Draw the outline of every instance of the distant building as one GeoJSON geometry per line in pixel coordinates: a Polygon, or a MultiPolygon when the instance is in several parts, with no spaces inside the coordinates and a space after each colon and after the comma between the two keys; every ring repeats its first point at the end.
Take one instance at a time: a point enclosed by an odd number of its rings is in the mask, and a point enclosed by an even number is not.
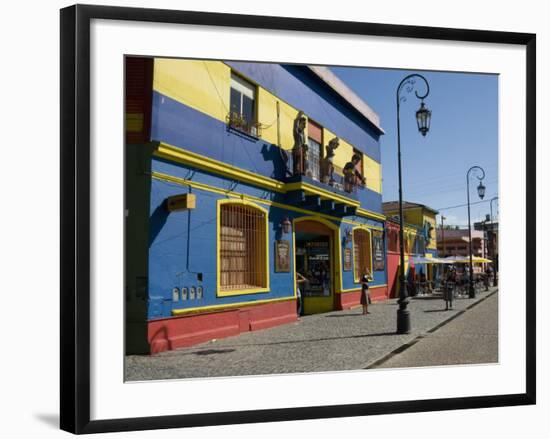
{"type": "MultiPolygon", "coordinates": [[[[455,256],[469,256],[469,238],[468,229],[443,229],[439,228],[437,231],[437,243],[438,253],[440,257],[455,256]]],[[[474,256],[485,257],[487,256],[484,236],[484,232],[477,230],[472,230],[472,252],[474,256]]]]}
{"type": "Polygon", "coordinates": [[[474,223],[474,229],[484,232],[485,236],[486,256],[494,262],[494,265],[498,272],[498,260],[499,252],[498,247],[499,229],[499,225],[498,221],[491,222],[490,220],[486,221],[478,222],[474,223]]]}
{"type": "MultiPolygon", "coordinates": [[[[438,256],[436,235],[435,231],[437,211],[425,205],[404,201],[403,206],[403,212],[405,225],[404,234],[405,270],[407,276],[426,274],[426,280],[433,280],[434,273],[432,264],[413,264],[410,259],[416,256],[429,258],[438,256]]],[[[391,297],[397,297],[399,290],[399,274],[400,258],[399,235],[400,226],[399,221],[399,205],[397,201],[383,203],[383,210],[387,217],[386,224],[388,287],[391,297]]]]}

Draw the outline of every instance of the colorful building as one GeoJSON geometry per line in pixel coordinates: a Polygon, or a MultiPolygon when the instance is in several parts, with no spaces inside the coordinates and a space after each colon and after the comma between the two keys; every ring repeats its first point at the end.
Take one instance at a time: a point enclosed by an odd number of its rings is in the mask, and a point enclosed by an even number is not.
{"type": "MultiPolygon", "coordinates": [[[[455,256],[468,257],[470,250],[468,229],[448,228],[443,229],[439,228],[437,231],[438,247],[438,251],[441,257],[455,256]]],[[[484,232],[480,230],[476,230],[472,229],[471,233],[472,239],[472,255],[478,257],[487,257],[486,246],[484,236],[484,232]]]]}
{"type": "MultiPolygon", "coordinates": [[[[433,265],[428,263],[414,264],[413,257],[429,258],[437,257],[436,222],[437,211],[425,205],[404,201],[403,206],[403,213],[405,225],[404,234],[405,272],[407,277],[414,275],[425,275],[427,280],[432,281],[435,275],[433,265]]],[[[399,217],[399,205],[397,201],[383,203],[383,212],[387,215],[386,226],[387,258],[388,288],[390,297],[399,297],[399,276],[400,258],[399,235],[400,226],[399,217]]]]}
{"type": "Polygon", "coordinates": [[[296,321],[300,309],[305,315],[349,308],[359,304],[360,278],[368,269],[372,274],[371,290],[374,300],[388,298],[383,213],[381,195],[380,135],[384,134],[377,115],[326,67],[275,64],[127,57],[126,62],[126,340],[127,353],[150,353],[187,346],[213,339],[296,321]]]}

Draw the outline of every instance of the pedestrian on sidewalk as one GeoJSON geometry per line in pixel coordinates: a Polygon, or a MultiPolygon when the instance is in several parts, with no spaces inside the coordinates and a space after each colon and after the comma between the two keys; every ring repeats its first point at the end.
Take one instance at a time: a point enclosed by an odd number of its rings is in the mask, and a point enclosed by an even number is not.
{"type": "Polygon", "coordinates": [[[488,263],[486,267],[484,279],[485,291],[487,291],[489,290],[490,280],[491,280],[493,275],[492,270],[489,264],[488,263]]]}
{"type": "Polygon", "coordinates": [[[363,275],[361,279],[361,297],[360,301],[362,306],[363,306],[363,310],[362,314],[364,315],[369,314],[368,309],[368,304],[371,302],[368,282],[373,280],[370,270],[366,269],[366,274],[363,275]]]}
{"type": "Polygon", "coordinates": [[[443,293],[443,299],[444,297],[446,307],[445,310],[453,309],[453,303],[454,289],[456,285],[457,275],[455,267],[451,267],[447,273],[447,276],[443,293]]]}
{"type": "Polygon", "coordinates": [[[307,286],[308,279],[302,275],[302,274],[297,271],[296,272],[296,282],[297,286],[296,290],[297,300],[297,314],[299,318],[303,313],[303,302],[301,290],[307,286]]]}

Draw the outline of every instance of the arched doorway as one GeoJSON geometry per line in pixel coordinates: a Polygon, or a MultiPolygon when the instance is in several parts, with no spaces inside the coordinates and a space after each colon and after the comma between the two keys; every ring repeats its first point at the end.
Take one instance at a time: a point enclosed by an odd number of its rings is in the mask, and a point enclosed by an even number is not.
{"type": "Polygon", "coordinates": [[[336,282],[335,264],[336,258],[336,240],[338,227],[326,220],[306,218],[294,220],[295,270],[308,281],[302,282],[297,286],[300,290],[302,301],[302,313],[306,315],[332,311],[334,307],[334,298],[336,282]]]}

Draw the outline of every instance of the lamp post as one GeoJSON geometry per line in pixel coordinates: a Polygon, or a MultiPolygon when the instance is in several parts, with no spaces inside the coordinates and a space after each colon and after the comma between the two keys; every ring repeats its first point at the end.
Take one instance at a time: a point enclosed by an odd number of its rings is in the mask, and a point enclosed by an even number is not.
{"type": "Polygon", "coordinates": [[[496,253],[495,242],[495,237],[496,237],[494,229],[494,224],[492,202],[498,199],[498,196],[494,196],[490,201],[491,228],[491,249],[493,260],[493,286],[498,286],[497,269],[496,253]]]}
{"type": "Polygon", "coordinates": [[[407,99],[401,96],[401,91],[405,88],[406,92],[410,93],[414,88],[417,77],[425,82],[426,90],[425,94],[420,94],[415,90],[416,97],[421,100],[421,104],[416,113],[416,118],[419,131],[424,137],[430,129],[431,111],[425,107],[424,100],[428,95],[430,90],[427,80],[421,74],[411,74],[402,79],[397,88],[396,92],[397,126],[398,166],[399,196],[399,212],[400,228],[399,232],[400,242],[400,287],[398,303],[399,307],[397,311],[397,333],[402,334],[409,333],[411,328],[410,321],[410,312],[407,308],[409,303],[405,278],[404,230],[403,208],[402,185],[401,150],[400,137],[400,102],[407,99]]]}
{"type": "Polygon", "coordinates": [[[469,250],[469,298],[475,298],[475,292],[473,278],[473,256],[471,227],[470,210],[470,193],[469,188],[470,172],[474,170],[482,173],[482,176],[476,175],[476,177],[480,182],[477,188],[479,198],[483,200],[485,193],[485,187],[483,184],[483,178],[485,178],[485,172],[482,167],[476,166],[472,166],[467,172],[466,178],[467,180],[467,195],[468,217],[469,250]]]}
{"type": "Polygon", "coordinates": [[[441,215],[441,231],[442,249],[443,257],[445,257],[446,251],[445,253],[445,248],[444,231],[444,223],[443,223],[446,218],[445,216],[441,215]]]}

